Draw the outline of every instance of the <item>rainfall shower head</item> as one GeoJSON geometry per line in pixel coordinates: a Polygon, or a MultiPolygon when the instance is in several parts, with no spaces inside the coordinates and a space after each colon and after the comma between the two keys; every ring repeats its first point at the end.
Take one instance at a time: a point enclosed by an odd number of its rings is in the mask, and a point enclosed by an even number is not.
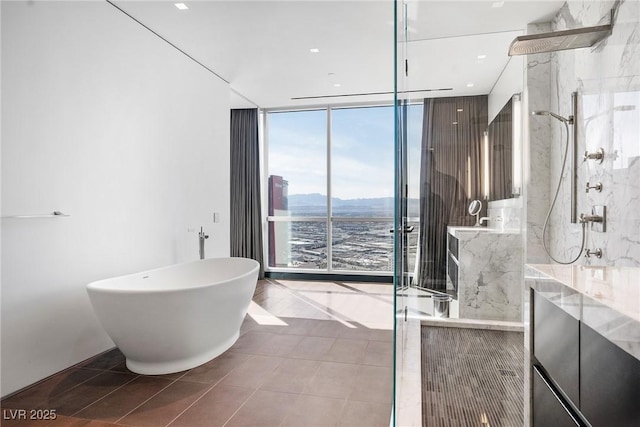
{"type": "Polygon", "coordinates": [[[509,50],[509,56],[543,53],[564,50],[590,47],[612,34],[613,19],[614,11],[612,10],[610,23],[606,25],[595,26],[568,30],[537,34],[520,36],[515,38],[511,44],[509,50]]]}
{"type": "Polygon", "coordinates": [[[552,112],[546,111],[534,111],[530,114],[534,115],[549,116],[551,116],[560,121],[570,124],[573,122],[573,117],[566,118],[552,112]]]}

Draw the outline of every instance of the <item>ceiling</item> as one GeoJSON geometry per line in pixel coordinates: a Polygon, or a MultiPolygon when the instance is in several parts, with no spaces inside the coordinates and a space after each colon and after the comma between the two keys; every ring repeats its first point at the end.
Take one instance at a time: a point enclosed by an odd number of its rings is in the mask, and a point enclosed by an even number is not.
{"type": "MultiPolygon", "coordinates": [[[[389,0],[346,0],[338,1],[288,0],[230,1],[214,0],[183,1],[189,9],[180,11],[172,1],[137,1],[122,0],[113,2],[120,8],[200,62],[229,83],[232,89],[232,108],[260,107],[272,108],[370,102],[388,102],[393,99],[394,65],[394,3],[389,0]]],[[[530,22],[548,22],[565,2],[540,0],[470,1],[414,1],[406,2],[407,31],[399,30],[398,57],[409,57],[409,78],[399,80],[399,90],[415,91],[415,97],[488,94],[509,60],[507,53],[509,44],[530,22]]]]}

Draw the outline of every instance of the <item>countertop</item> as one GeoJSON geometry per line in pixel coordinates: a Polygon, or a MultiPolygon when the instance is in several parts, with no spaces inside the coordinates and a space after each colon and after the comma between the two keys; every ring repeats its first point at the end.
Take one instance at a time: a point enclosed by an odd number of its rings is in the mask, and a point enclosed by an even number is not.
{"type": "Polygon", "coordinates": [[[636,358],[640,361],[640,268],[632,267],[609,267],[546,265],[528,265],[525,269],[525,278],[526,286],[536,291],[568,314],[585,324],[636,358]]]}
{"type": "Polygon", "coordinates": [[[455,237],[459,237],[461,233],[472,235],[476,233],[504,234],[519,234],[519,229],[513,229],[491,228],[483,226],[478,227],[472,226],[447,226],[447,232],[455,237]]]}
{"type": "Polygon", "coordinates": [[[597,302],[601,303],[640,323],[640,268],[630,267],[595,267],[575,265],[571,266],[555,265],[543,265],[536,264],[527,266],[524,277],[533,277],[540,278],[549,277],[573,289],[597,302]]]}

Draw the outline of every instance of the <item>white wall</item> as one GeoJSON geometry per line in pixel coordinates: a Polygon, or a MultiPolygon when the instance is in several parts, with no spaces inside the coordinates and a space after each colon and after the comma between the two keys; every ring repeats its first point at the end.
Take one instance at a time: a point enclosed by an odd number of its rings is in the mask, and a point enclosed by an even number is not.
{"type": "Polygon", "coordinates": [[[59,210],[72,215],[68,219],[2,219],[2,396],[114,346],[96,320],[84,288],[87,282],[198,258],[197,233],[187,233],[187,228],[203,225],[212,237],[207,241],[207,256],[229,256],[229,86],[105,2],[2,2],[2,215],[35,214],[59,210]],[[221,212],[221,222],[213,224],[213,212],[221,212]]]}
{"type": "Polygon", "coordinates": [[[524,61],[522,56],[512,56],[509,60],[488,96],[488,116],[490,123],[514,94],[523,92],[524,70],[524,61]]]}

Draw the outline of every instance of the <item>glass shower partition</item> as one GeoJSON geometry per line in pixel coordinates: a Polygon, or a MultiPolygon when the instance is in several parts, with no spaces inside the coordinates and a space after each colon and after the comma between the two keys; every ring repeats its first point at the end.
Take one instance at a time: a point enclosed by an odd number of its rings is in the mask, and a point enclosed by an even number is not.
{"type": "MultiPolygon", "coordinates": [[[[506,415],[515,417],[502,425],[516,425],[522,417],[522,359],[519,355],[522,350],[522,242],[520,230],[522,208],[521,187],[520,95],[524,68],[522,60],[507,57],[507,45],[519,33],[503,25],[486,23],[478,34],[464,33],[464,26],[441,37],[428,27],[440,19],[432,14],[453,14],[452,1],[422,2],[395,0],[395,165],[394,261],[395,309],[394,345],[394,426],[418,426],[445,413],[458,421],[464,412],[486,424],[500,424],[506,415]],[[486,357],[473,352],[494,346],[497,350],[514,349],[513,354],[498,357],[506,368],[487,374],[496,381],[495,393],[510,396],[499,405],[484,404],[496,397],[487,392],[482,405],[464,405],[454,399],[464,393],[461,384],[447,382],[465,370],[464,357],[486,357]],[[496,58],[509,73],[508,91],[474,88],[473,67],[465,67],[466,61],[444,54],[462,42],[488,49],[493,46],[496,58]],[[478,217],[483,226],[475,227],[476,220],[467,210],[473,200],[482,201],[478,217]],[[460,84],[445,86],[450,79],[440,77],[455,69],[460,84]],[[423,370],[432,376],[426,381],[439,390],[422,391],[423,370]],[[480,345],[456,347],[470,336],[476,336],[480,345]],[[513,150],[502,137],[513,136],[513,150]],[[445,382],[449,394],[445,399],[441,392],[445,382]],[[478,336],[474,329],[492,331],[478,336]],[[426,342],[438,342],[439,348],[426,342]]],[[[481,62],[487,56],[470,50],[465,56],[481,62]]],[[[491,2],[483,2],[483,7],[491,8],[491,2]]],[[[492,81],[502,78],[498,72],[492,81]]]]}
{"type": "Polygon", "coordinates": [[[409,25],[407,4],[401,0],[395,0],[395,80],[394,85],[395,107],[395,183],[394,239],[395,325],[394,332],[394,425],[402,426],[411,425],[421,425],[420,412],[421,403],[420,388],[420,310],[421,301],[412,283],[416,262],[419,234],[419,198],[420,162],[422,123],[422,100],[415,100],[410,97],[407,65],[409,25]]]}

